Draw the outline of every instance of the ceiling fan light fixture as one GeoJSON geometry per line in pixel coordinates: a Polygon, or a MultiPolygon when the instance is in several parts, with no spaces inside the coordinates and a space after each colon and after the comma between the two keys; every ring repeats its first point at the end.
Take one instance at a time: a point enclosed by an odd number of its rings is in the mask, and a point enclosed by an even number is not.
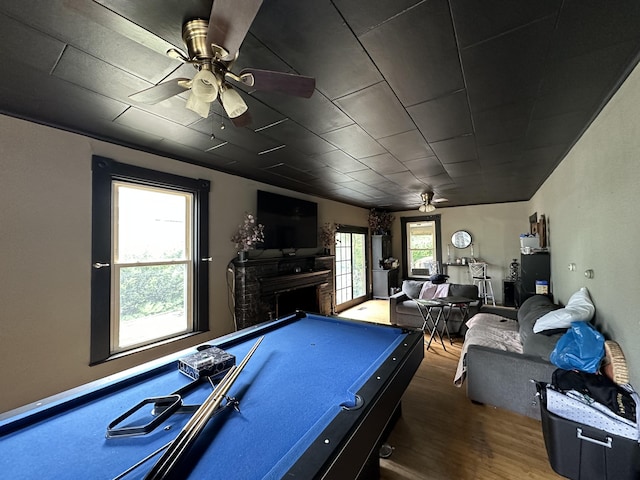
{"type": "Polygon", "coordinates": [[[192,92],[201,102],[212,102],[217,98],[219,91],[218,82],[214,74],[209,69],[202,69],[194,76],[192,86],[192,92]]]}
{"type": "Polygon", "coordinates": [[[197,71],[193,79],[183,78],[174,78],[130,95],[129,98],[135,102],[154,105],[190,89],[187,108],[197,113],[204,118],[208,117],[211,110],[211,103],[217,99],[235,127],[247,126],[251,121],[247,105],[241,96],[225,82],[231,80],[260,91],[272,91],[305,98],[310,98],[315,89],[315,79],[297,74],[257,69],[245,69],[236,75],[231,70],[232,66],[238,58],[240,47],[245,39],[261,5],[264,0],[214,0],[209,18],[193,18],[183,23],[182,34],[185,50],[173,47],[166,50],[166,54],[171,58],[193,66],[197,71]]]}
{"type": "Polygon", "coordinates": [[[423,213],[425,213],[432,212],[436,210],[436,208],[431,202],[433,195],[432,193],[422,193],[421,195],[422,201],[423,203],[419,206],[418,210],[423,213]]]}
{"type": "Polygon", "coordinates": [[[210,107],[211,103],[199,99],[198,95],[195,94],[192,89],[188,98],[186,105],[187,108],[193,111],[202,117],[206,119],[209,115],[210,107]]]}
{"type": "Polygon", "coordinates": [[[436,208],[434,205],[430,204],[424,204],[420,206],[418,210],[423,213],[425,213],[432,212],[436,210],[436,208]]]}
{"type": "Polygon", "coordinates": [[[247,111],[248,107],[238,92],[237,92],[229,86],[223,86],[220,92],[220,100],[225,111],[230,118],[234,118],[238,117],[247,111]]]}

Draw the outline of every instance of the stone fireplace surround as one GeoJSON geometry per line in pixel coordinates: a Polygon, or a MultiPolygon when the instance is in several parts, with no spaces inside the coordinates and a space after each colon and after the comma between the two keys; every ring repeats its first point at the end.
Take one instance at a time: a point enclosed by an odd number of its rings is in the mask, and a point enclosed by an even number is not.
{"type": "Polygon", "coordinates": [[[235,303],[235,323],[237,329],[245,328],[292,313],[296,310],[301,310],[329,315],[334,313],[334,257],[329,255],[313,255],[309,256],[290,256],[260,259],[251,259],[241,263],[236,259],[232,262],[234,282],[233,295],[235,303]]]}

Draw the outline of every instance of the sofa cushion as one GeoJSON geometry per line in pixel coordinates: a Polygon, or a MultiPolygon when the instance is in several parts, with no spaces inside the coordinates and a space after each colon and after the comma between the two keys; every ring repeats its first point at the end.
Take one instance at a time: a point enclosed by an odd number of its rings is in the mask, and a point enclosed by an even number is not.
{"type": "Polygon", "coordinates": [[[541,333],[551,330],[566,329],[570,327],[572,322],[577,321],[590,321],[593,317],[595,312],[595,308],[591,300],[587,289],[583,286],[579,291],[575,292],[570,298],[566,306],[547,313],[538,319],[533,327],[533,333],[541,333]]]}
{"type": "Polygon", "coordinates": [[[476,300],[478,299],[478,289],[477,285],[469,284],[454,284],[450,284],[449,293],[450,296],[459,296],[468,298],[476,300]]]}
{"type": "MultiPolygon", "coordinates": [[[[542,295],[534,295],[523,302],[518,311],[519,332],[523,346],[528,345],[528,337],[535,336],[533,329],[536,321],[541,317],[549,312],[561,308],[557,305],[555,305],[549,297],[542,295]]],[[[538,335],[541,337],[550,338],[543,335],[538,335]]],[[[546,342],[544,339],[538,342],[546,342]]],[[[533,345],[539,345],[534,341],[533,345]]],[[[530,353],[528,352],[525,347],[525,353],[530,353]]]]}
{"type": "Polygon", "coordinates": [[[536,334],[532,333],[526,336],[523,342],[523,353],[539,357],[549,361],[549,357],[559,339],[563,336],[566,331],[565,328],[562,332],[551,335],[536,334]]]}
{"type": "Polygon", "coordinates": [[[414,299],[418,299],[424,282],[425,281],[408,280],[404,280],[402,284],[402,290],[409,298],[414,299]]]}

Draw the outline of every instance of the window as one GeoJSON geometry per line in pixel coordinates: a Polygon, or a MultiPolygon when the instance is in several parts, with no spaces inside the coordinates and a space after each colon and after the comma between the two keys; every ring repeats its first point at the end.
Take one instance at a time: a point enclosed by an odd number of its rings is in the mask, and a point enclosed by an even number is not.
{"type": "Polygon", "coordinates": [[[336,305],[338,310],[343,310],[357,303],[366,297],[367,293],[366,242],[366,228],[350,227],[342,225],[336,235],[336,305]]]}
{"type": "Polygon", "coordinates": [[[102,157],[93,157],[92,303],[91,363],[101,362],[112,356],[199,331],[208,330],[208,181],[192,179],[122,164],[102,157]]]}
{"type": "Polygon", "coordinates": [[[440,220],[440,216],[433,216],[405,218],[401,219],[403,239],[403,262],[404,270],[409,278],[424,278],[441,271],[440,220]]]}

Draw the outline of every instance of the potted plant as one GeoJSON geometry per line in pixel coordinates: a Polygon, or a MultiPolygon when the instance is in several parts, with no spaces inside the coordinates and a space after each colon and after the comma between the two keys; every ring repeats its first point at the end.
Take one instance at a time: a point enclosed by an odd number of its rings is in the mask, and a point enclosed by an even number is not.
{"type": "Polygon", "coordinates": [[[238,252],[239,261],[246,261],[247,257],[247,252],[252,249],[256,248],[257,244],[264,241],[264,226],[256,221],[255,217],[252,213],[245,212],[245,217],[242,223],[238,225],[237,231],[232,235],[231,240],[235,245],[238,252]]]}
{"type": "Polygon", "coordinates": [[[369,227],[373,235],[386,235],[390,234],[391,226],[394,218],[389,212],[371,209],[369,213],[368,219],[369,227]]]}
{"type": "Polygon", "coordinates": [[[334,223],[325,222],[323,226],[320,231],[320,240],[322,245],[324,249],[324,254],[330,254],[331,247],[335,245],[337,241],[336,238],[336,233],[338,230],[338,226],[334,223]]]}

